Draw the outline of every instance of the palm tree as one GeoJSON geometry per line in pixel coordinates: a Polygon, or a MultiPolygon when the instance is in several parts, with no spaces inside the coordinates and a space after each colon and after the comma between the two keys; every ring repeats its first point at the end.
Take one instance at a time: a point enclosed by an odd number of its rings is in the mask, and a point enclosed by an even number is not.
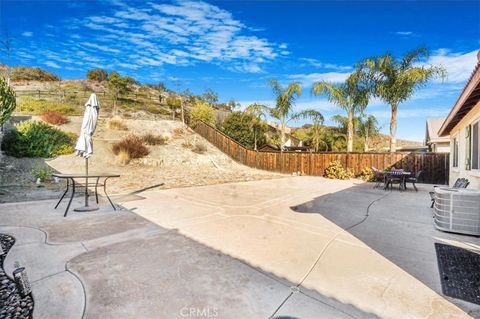
{"type": "Polygon", "coordinates": [[[311,144],[314,148],[315,152],[319,152],[320,150],[321,145],[325,145],[325,151],[327,151],[328,153],[329,146],[327,142],[325,140],[325,130],[324,126],[322,126],[320,122],[314,121],[313,125],[310,127],[310,131],[309,133],[311,140],[311,144]]]}
{"type": "Polygon", "coordinates": [[[336,84],[329,83],[325,81],[314,82],[312,91],[314,95],[326,95],[329,101],[335,104],[347,112],[347,152],[352,152],[353,148],[354,122],[354,118],[357,113],[361,113],[366,107],[368,103],[369,91],[364,85],[360,73],[354,72],[348,77],[344,83],[336,84]]]}
{"type": "Polygon", "coordinates": [[[252,122],[252,127],[254,135],[254,150],[257,150],[257,133],[258,129],[262,122],[262,118],[265,118],[265,114],[266,106],[260,104],[254,103],[250,105],[245,109],[245,113],[250,114],[256,119],[252,122]]]}
{"type": "Polygon", "coordinates": [[[418,88],[425,85],[431,79],[440,77],[444,79],[446,72],[444,68],[437,66],[423,66],[419,64],[421,60],[428,57],[428,51],[424,48],[420,48],[409,52],[401,58],[395,58],[389,52],[382,56],[365,59],[357,66],[357,72],[362,73],[362,77],[370,84],[373,95],[380,98],[385,102],[390,105],[391,110],[390,131],[390,152],[396,152],[396,146],[397,113],[399,104],[411,98],[418,88]]]}
{"type": "Polygon", "coordinates": [[[368,152],[369,148],[369,138],[379,134],[379,130],[378,123],[376,118],[372,115],[367,116],[369,117],[364,117],[360,118],[360,123],[359,121],[358,129],[360,134],[364,139],[364,152],[368,152]]]}
{"type": "Polygon", "coordinates": [[[291,120],[294,120],[302,118],[311,118],[320,123],[324,121],[323,115],[318,111],[311,109],[304,110],[300,112],[294,113],[293,110],[295,100],[300,97],[302,92],[300,83],[296,82],[292,82],[284,89],[279,82],[275,80],[271,80],[267,83],[272,87],[276,100],[276,105],[272,108],[268,108],[269,114],[280,122],[281,142],[281,150],[284,150],[285,138],[285,132],[287,123],[291,120]]]}
{"type": "MultiPolygon", "coordinates": [[[[348,132],[348,117],[338,114],[331,117],[332,121],[338,124],[338,128],[342,133],[347,134],[348,132]]],[[[353,119],[353,132],[355,133],[359,125],[360,121],[360,117],[358,116],[354,116],[353,119]]]]}

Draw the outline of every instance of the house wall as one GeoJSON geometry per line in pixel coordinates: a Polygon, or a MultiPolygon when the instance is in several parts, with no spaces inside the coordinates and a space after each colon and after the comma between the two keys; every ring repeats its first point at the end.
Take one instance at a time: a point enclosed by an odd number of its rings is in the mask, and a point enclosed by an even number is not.
{"type": "Polygon", "coordinates": [[[450,151],[450,142],[442,142],[440,143],[434,143],[432,146],[432,150],[433,152],[444,153],[449,153],[450,151]]]}
{"type": "Polygon", "coordinates": [[[476,189],[480,189],[480,170],[466,170],[466,138],[466,128],[467,126],[480,120],[480,101],[475,106],[450,132],[450,169],[449,184],[453,185],[458,178],[467,178],[470,182],[469,188],[476,189]],[[453,149],[453,142],[455,137],[457,137],[459,143],[458,160],[458,167],[453,167],[453,158],[454,154],[453,149]]]}

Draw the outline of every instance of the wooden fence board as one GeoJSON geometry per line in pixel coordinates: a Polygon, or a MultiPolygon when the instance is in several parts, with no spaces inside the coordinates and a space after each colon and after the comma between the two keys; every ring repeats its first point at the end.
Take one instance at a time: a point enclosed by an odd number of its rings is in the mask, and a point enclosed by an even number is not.
{"type": "Polygon", "coordinates": [[[344,167],[351,168],[355,174],[359,174],[363,168],[374,166],[380,170],[392,167],[404,169],[415,173],[421,170],[425,173],[422,181],[426,183],[441,184],[447,184],[449,171],[449,153],[413,153],[399,152],[395,153],[379,152],[358,153],[332,152],[268,152],[251,150],[238,143],[214,128],[200,122],[195,128],[196,132],[234,160],[253,168],[290,174],[299,172],[306,175],[323,176],[326,168],[332,161],[339,160],[344,167]]]}

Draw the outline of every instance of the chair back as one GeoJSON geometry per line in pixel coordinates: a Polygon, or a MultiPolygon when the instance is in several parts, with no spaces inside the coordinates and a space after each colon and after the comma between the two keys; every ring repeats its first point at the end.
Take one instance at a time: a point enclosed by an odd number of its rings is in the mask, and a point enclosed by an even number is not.
{"type": "Polygon", "coordinates": [[[403,171],[405,170],[401,169],[392,169],[391,171],[391,175],[399,176],[403,175],[403,171]]]}
{"type": "Polygon", "coordinates": [[[421,170],[417,172],[415,176],[415,177],[417,180],[423,175],[423,171],[421,170]]]}

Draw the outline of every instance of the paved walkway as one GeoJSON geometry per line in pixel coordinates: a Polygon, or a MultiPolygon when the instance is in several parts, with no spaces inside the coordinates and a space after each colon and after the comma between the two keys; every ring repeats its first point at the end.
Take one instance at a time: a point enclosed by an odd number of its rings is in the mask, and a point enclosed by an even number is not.
{"type": "Polygon", "coordinates": [[[453,236],[433,230],[426,192],[386,193],[357,182],[308,177],[294,177],[275,180],[145,192],[138,196],[116,198],[127,210],[112,213],[106,204],[96,213],[73,213],[66,218],[61,217],[62,212],[53,210],[53,201],[0,205],[0,231],[14,235],[18,240],[5,262],[8,271],[12,270],[15,260],[26,266],[33,285],[35,300],[35,318],[132,318],[262,318],[288,316],[300,318],[461,318],[479,314],[479,306],[446,299],[440,295],[438,273],[433,264],[433,241],[449,240],[449,243],[480,245],[480,240],[465,236],[453,236]],[[369,218],[363,222],[367,208],[374,200],[369,218]],[[399,205],[398,199],[407,200],[407,205],[399,205]]]}

